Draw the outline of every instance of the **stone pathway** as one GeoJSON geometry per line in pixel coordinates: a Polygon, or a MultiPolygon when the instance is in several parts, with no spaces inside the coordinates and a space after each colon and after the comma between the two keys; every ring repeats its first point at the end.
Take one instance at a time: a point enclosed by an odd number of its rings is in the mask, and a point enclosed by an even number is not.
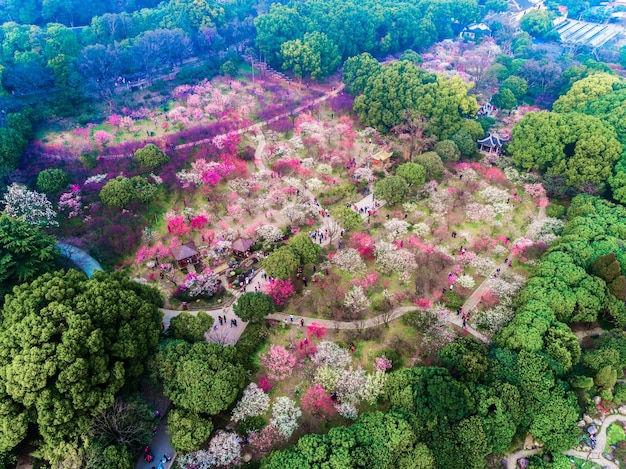
{"type": "Polygon", "coordinates": [[[154,460],[149,463],[144,460],[143,455],[139,455],[136,465],[136,469],[150,469],[154,467],[157,469],[170,469],[172,466],[176,456],[175,450],[171,447],[170,436],[167,432],[167,414],[160,421],[158,426],[156,435],[154,436],[149,445],[154,458],[154,460]],[[171,457],[170,461],[162,463],[161,459],[165,454],[171,457]]]}

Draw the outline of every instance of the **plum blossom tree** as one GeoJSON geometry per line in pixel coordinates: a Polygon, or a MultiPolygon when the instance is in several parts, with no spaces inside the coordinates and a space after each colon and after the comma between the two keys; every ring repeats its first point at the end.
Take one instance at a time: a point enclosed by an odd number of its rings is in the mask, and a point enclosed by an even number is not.
{"type": "Polygon", "coordinates": [[[258,457],[266,455],[279,443],[283,442],[285,439],[276,426],[268,425],[258,431],[251,432],[248,437],[248,443],[254,453],[258,457]]]}
{"type": "Polygon", "coordinates": [[[58,205],[59,210],[63,212],[67,213],[68,218],[79,217],[82,213],[82,198],[79,191],[69,191],[61,194],[58,205]]]}
{"type": "Polygon", "coordinates": [[[275,278],[261,286],[261,291],[271,297],[275,305],[284,305],[287,301],[295,292],[292,282],[289,279],[285,280],[275,278]]]}
{"type": "Polygon", "coordinates": [[[475,282],[473,278],[466,274],[464,274],[458,277],[456,282],[459,286],[467,289],[471,289],[475,287],[475,282]]]}
{"type": "Polygon", "coordinates": [[[231,421],[237,422],[247,417],[262,415],[269,409],[270,403],[270,397],[254,383],[250,383],[246,389],[245,389],[242,397],[233,410],[231,421]]]}
{"type": "Polygon", "coordinates": [[[385,222],[383,226],[387,232],[387,239],[390,241],[395,241],[399,236],[407,233],[409,228],[410,224],[405,221],[394,218],[385,222]]]}
{"type": "Polygon", "coordinates": [[[342,402],[338,404],[335,404],[335,408],[338,413],[343,417],[350,420],[356,420],[358,417],[358,410],[355,405],[349,402],[342,402]]]}
{"type": "Polygon", "coordinates": [[[261,365],[268,369],[268,378],[276,380],[281,380],[291,376],[293,370],[296,364],[296,357],[280,345],[273,344],[269,347],[268,351],[260,356],[260,361],[261,365]]]}
{"type": "Polygon", "coordinates": [[[344,306],[353,313],[357,313],[362,311],[370,306],[371,304],[370,300],[367,297],[363,289],[360,285],[354,285],[346,294],[344,300],[344,306]]]}
{"type": "Polygon", "coordinates": [[[387,374],[383,371],[376,371],[375,373],[367,375],[366,380],[365,386],[361,389],[361,395],[362,399],[369,403],[370,405],[374,405],[378,399],[383,393],[387,377],[387,374]]]}
{"type": "Polygon", "coordinates": [[[295,402],[288,397],[284,396],[279,396],[272,405],[272,418],[270,421],[270,425],[276,427],[285,439],[289,439],[298,426],[297,420],[302,414],[301,410],[296,406],[295,402]]]}
{"type": "Polygon", "coordinates": [[[385,371],[392,368],[392,362],[386,356],[382,355],[383,356],[377,357],[375,359],[375,363],[374,365],[376,370],[381,371],[385,371]]]}
{"type": "Polygon", "coordinates": [[[366,270],[366,266],[359,253],[355,248],[346,248],[335,252],[332,258],[332,262],[345,272],[354,273],[364,272],[366,270]]]}
{"type": "Polygon", "coordinates": [[[167,224],[168,232],[178,237],[179,237],[189,232],[189,227],[185,223],[184,217],[180,216],[176,216],[168,220],[167,224]]]}
{"type": "Polygon", "coordinates": [[[32,225],[43,226],[58,226],[58,222],[55,220],[57,213],[52,209],[52,204],[44,194],[34,191],[30,191],[23,185],[16,183],[9,185],[3,198],[3,202],[5,206],[5,212],[10,216],[17,218],[21,218],[26,222],[32,225]]]}
{"type": "Polygon", "coordinates": [[[213,296],[219,291],[222,286],[219,276],[213,272],[209,267],[200,274],[191,273],[187,274],[184,285],[190,296],[194,297],[203,296],[213,296]]]}
{"type": "Polygon", "coordinates": [[[239,462],[241,455],[241,448],[240,437],[235,433],[223,431],[218,431],[210,441],[208,451],[212,461],[212,465],[217,466],[227,466],[239,462]]]}
{"type": "Polygon", "coordinates": [[[309,388],[301,398],[301,406],[304,411],[311,416],[326,419],[330,418],[335,412],[334,403],[324,388],[319,384],[315,384],[309,388]]]}
{"type": "Polygon", "coordinates": [[[256,228],[256,235],[263,240],[269,243],[273,243],[279,241],[283,238],[284,234],[280,229],[273,225],[263,225],[256,228]]]}
{"type": "Polygon", "coordinates": [[[344,368],[351,363],[352,358],[348,350],[341,347],[333,342],[327,341],[321,341],[318,346],[317,351],[311,358],[312,362],[318,366],[322,366],[326,365],[333,368],[344,368]]]}

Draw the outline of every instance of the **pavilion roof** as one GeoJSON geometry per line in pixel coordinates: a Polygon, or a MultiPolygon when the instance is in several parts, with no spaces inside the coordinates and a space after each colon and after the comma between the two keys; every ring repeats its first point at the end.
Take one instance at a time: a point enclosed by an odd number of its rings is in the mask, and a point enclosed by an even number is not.
{"type": "Polygon", "coordinates": [[[507,141],[496,134],[493,134],[489,133],[485,138],[477,140],[477,144],[492,147],[502,147],[505,142],[507,141]]]}
{"type": "Polygon", "coordinates": [[[392,153],[384,150],[382,150],[377,153],[373,155],[372,156],[373,159],[379,161],[385,161],[392,157],[392,153]]]}
{"type": "Polygon", "coordinates": [[[195,245],[193,241],[186,243],[179,246],[175,246],[170,249],[171,252],[176,261],[182,260],[198,255],[198,251],[196,249],[195,245]]]}
{"type": "Polygon", "coordinates": [[[232,250],[240,252],[245,252],[249,250],[250,248],[254,243],[254,241],[250,239],[240,237],[232,243],[231,248],[232,250]]]}

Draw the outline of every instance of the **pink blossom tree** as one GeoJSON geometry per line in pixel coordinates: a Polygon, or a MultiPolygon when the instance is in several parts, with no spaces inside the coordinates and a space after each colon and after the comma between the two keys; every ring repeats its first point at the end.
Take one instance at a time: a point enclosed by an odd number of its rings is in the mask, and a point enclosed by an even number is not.
{"type": "Polygon", "coordinates": [[[313,322],[312,324],[307,327],[307,336],[311,338],[315,337],[319,339],[323,338],[326,334],[326,327],[322,324],[318,324],[320,323],[313,322]]]}
{"type": "Polygon", "coordinates": [[[99,130],[95,132],[94,133],[94,138],[96,142],[103,146],[104,146],[112,140],[112,136],[107,132],[103,130],[99,130]]]}
{"type": "Polygon", "coordinates": [[[301,400],[301,406],[304,411],[311,416],[321,418],[327,419],[333,415],[336,411],[332,400],[321,384],[315,384],[306,391],[301,400]]]}
{"type": "Polygon", "coordinates": [[[260,356],[260,361],[261,365],[268,369],[268,378],[275,380],[281,380],[291,376],[293,369],[296,364],[296,357],[282,346],[273,344],[270,346],[268,351],[260,356]]]}
{"type": "Polygon", "coordinates": [[[261,286],[261,291],[271,297],[273,301],[277,305],[284,305],[289,298],[294,294],[294,289],[293,285],[289,279],[285,280],[277,279],[273,279],[266,283],[261,286]]]}
{"type": "Polygon", "coordinates": [[[209,220],[206,216],[201,214],[195,217],[190,220],[190,224],[191,228],[196,229],[202,229],[206,226],[209,221],[209,220]]]}
{"type": "Polygon", "coordinates": [[[185,223],[185,219],[181,216],[176,216],[168,221],[167,227],[169,232],[176,236],[181,236],[189,232],[189,227],[185,223]]]}

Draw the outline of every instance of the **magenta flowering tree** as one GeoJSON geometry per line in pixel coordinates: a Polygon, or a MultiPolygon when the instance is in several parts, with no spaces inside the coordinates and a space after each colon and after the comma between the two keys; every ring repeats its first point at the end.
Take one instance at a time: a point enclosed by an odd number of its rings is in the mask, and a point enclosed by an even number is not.
{"type": "Polygon", "coordinates": [[[304,411],[311,416],[326,419],[332,416],[336,411],[332,400],[321,384],[315,384],[306,391],[301,400],[301,406],[304,411]]]}
{"type": "Polygon", "coordinates": [[[322,324],[314,322],[312,324],[307,327],[307,336],[311,338],[315,337],[319,339],[323,338],[326,334],[326,327],[322,324]]]}
{"type": "Polygon", "coordinates": [[[78,217],[82,215],[82,199],[79,191],[71,190],[71,191],[61,194],[58,205],[58,209],[62,212],[66,213],[69,218],[78,217]]]}
{"type": "Polygon", "coordinates": [[[296,357],[282,346],[273,344],[270,346],[268,351],[260,356],[260,362],[268,371],[268,378],[275,380],[281,380],[290,377],[296,364],[296,357]]]}
{"type": "Polygon", "coordinates": [[[94,140],[101,145],[104,146],[112,140],[112,135],[107,132],[103,130],[99,130],[95,132],[94,133],[94,140]]]}
{"type": "Polygon", "coordinates": [[[206,216],[202,214],[190,219],[190,225],[192,229],[202,229],[206,226],[209,221],[209,220],[206,216]]]}
{"type": "Polygon", "coordinates": [[[119,126],[121,123],[121,116],[115,113],[110,115],[106,118],[106,123],[113,126],[119,126]]]}
{"type": "Polygon", "coordinates": [[[189,232],[189,227],[185,223],[185,219],[181,216],[177,216],[170,219],[167,224],[168,232],[176,236],[180,236],[189,232]]]}
{"type": "Polygon", "coordinates": [[[289,298],[294,294],[294,289],[293,285],[289,279],[285,280],[279,279],[273,279],[266,283],[261,286],[261,291],[271,297],[275,305],[284,305],[289,298]]]}
{"type": "Polygon", "coordinates": [[[213,186],[215,186],[221,181],[222,177],[216,170],[210,170],[202,172],[201,178],[203,183],[213,186]]]}

